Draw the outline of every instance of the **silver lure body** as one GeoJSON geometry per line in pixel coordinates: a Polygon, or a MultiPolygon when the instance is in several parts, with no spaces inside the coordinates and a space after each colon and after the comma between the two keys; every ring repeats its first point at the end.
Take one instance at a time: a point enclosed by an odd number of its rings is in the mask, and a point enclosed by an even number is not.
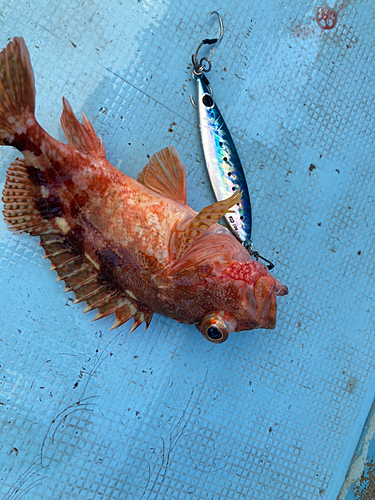
{"type": "Polygon", "coordinates": [[[234,213],[226,214],[225,218],[235,236],[247,247],[251,249],[252,214],[250,198],[247,184],[242,165],[232,138],[218,107],[212,97],[212,91],[206,76],[202,74],[194,75],[198,89],[198,97],[199,123],[203,150],[206,164],[213,190],[218,201],[224,200],[232,195],[235,190],[242,190],[241,202],[233,207],[234,213]]]}

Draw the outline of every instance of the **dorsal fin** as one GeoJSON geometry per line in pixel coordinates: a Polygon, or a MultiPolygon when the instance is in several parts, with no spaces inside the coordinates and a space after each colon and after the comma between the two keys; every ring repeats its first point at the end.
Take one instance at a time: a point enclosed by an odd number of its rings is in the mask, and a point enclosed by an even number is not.
{"type": "Polygon", "coordinates": [[[240,201],[242,193],[241,191],[236,191],[232,196],[224,200],[217,202],[202,209],[192,220],[184,231],[179,249],[177,255],[177,260],[183,256],[211,225],[218,222],[226,213],[231,213],[230,208],[240,201]]]}
{"type": "Polygon", "coordinates": [[[116,319],[112,328],[116,328],[134,317],[134,324],[131,332],[143,322],[148,326],[152,317],[152,312],[140,304],[132,293],[116,289],[103,278],[90,257],[76,249],[67,234],[68,225],[64,217],[44,217],[40,207],[40,200],[44,198],[44,207],[48,206],[48,190],[43,191],[42,187],[31,180],[38,177],[32,172],[33,168],[24,160],[16,159],[8,169],[3,195],[4,209],[4,219],[9,225],[11,231],[21,232],[40,237],[40,244],[45,250],[45,258],[49,258],[52,264],[51,269],[56,270],[58,276],[57,281],[64,280],[66,285],[65,291],[74,291],[76,298],[75,303],[86,301],[86,307],[83,313],[98,308],[98,313],[94,320],[102,318],[115,313],[116,319]]]}
{"type": "Polygon", "coordinates": [[[137,178],[139,182],[163,196],[179,202],[183,204],[187,204],[186,195],[186,172],[184,164],[182,163],[176,150],[172,145],[161,150],[152,156],[150,161],[144,168],[137,178]]]}
{"type": "Polygon", "coordinates": [[[61,125],[68,142],[68,144],[74,147],[80,151],[87,154],[88,153],[104,159],[106,158],[105,149],[101,137],[97,136],[91,123],[82,111],[82,125],[78,120],[74,114],[72,109],[67,99],[63,97],[63,111],[61,117],[61,125]]]}

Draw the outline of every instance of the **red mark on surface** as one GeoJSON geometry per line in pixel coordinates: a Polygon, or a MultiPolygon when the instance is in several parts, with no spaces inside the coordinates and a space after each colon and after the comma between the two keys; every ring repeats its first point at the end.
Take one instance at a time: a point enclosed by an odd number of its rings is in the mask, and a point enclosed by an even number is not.
{"type": "Polygon", "coordinates": [[[315,17],[318,24],[320,28],[325,30],[329,30],[333,29],[336,25],[338,16],[336,11],[334,9],[324,6],[320,6],[316,8],[315,17]]]}

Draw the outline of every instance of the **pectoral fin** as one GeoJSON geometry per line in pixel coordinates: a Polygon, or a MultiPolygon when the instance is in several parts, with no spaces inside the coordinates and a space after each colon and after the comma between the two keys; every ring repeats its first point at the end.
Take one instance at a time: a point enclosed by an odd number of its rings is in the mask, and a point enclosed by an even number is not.
{"type": "Polygon", "coordinates": [[[231,212],[230,208],[240,201],[242,192],[237,190],[230,198],[217,202],[201,210],[186,228],[183,234],[182,239],[177,255],[177,260],[180,259],[212,224],[219,222],[224,215],[231,212]]]}

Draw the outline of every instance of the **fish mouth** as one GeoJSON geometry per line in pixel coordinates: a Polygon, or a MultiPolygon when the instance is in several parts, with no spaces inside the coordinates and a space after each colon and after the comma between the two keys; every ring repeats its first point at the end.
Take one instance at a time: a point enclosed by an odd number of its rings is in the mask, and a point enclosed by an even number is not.
{"type": "Polygon", "coordinates": [[[289,291],[287,286],[286,286],[282,284],[277,280],[275,280],[276,282],[276,295],[278,296],[282,296],[287,295],[289,291]]]}
{"type": "Polygon", "coordinates": [[[257,281],[254,288],[256,311],[258,322],[257,328],[274,329],[276,325],[277,307],[277,303],[276,296],[283,296],[288,294],[288,288],[270,276],[262,276],[257,281]]]}

